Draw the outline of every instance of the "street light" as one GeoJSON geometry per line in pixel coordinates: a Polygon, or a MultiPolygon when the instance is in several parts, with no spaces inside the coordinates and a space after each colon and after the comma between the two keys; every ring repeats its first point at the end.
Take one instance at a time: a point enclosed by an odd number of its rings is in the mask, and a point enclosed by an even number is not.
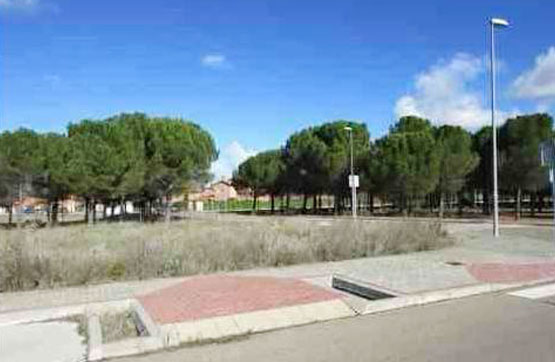
{"type": "Polygon", "coordinates": [[[493,187],[494,209],[494,219],[493,232],[495,237],[499,237],[499,219],[498,196],[498,182],[497,151],[497,133],[495,113],[495,79],[496,75],[495,60],[495,48],[494,31],[496,27],[507,27],[509,24],[507,20],[498,18],[493,18],[489,21],[491,28],[491,52],[490,56],[491,68],[491,115],[493,138],[493,187]]]}
{"type": "Polygon", "coordinates": [[[356,189],[358,185],[358,181],[354,174],[354,170],[353,147],[353,142],[352,127],[345,126],[344,129],[349,132],[350,144],[350,167],[349,186],[351,187],[352,195],[352,199],[351,203],[352,213],[353,218],[357,218],[357,196],[356,189]]]}

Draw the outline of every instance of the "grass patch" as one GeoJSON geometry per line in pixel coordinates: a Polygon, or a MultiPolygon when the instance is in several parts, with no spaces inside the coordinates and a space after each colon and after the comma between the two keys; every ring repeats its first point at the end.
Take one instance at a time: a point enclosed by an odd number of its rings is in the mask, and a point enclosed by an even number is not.
{"type": "Polygon", "coordinates": [[[215,215],[207,218],[186,220],[169,224],[142,224],[136,223],[102,224],[92,227],[81,225],[33,230],[0,230],[0,291],[7,291],[80,285],[117,280],[130,280],[179,276],[262,267],[271,267],[313,262],[332,261],[390,254],[395,254],[436,249],[453,243],[442,229],[441,223],[415,221],[411,222],[331,220],[325,222],[293,217],[288,218],[270,217],[241,217],[229,215],[215,215]]]}
{"type": "Polygon", "coordinates": [[[106,313],[101,315],[100,320],[102,335],[102,343],[108,343],[113,342],[128,338],[138,337],[139,333],[135,323],[134,313],[131,309],[127,311],[114,313],[106,313]]]}

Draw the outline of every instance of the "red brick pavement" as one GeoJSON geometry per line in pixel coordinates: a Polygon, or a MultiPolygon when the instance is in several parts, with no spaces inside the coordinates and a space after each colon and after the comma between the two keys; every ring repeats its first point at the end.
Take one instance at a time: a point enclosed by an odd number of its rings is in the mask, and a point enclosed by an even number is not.
{"type": "Polygon", "coordinates": [[[138,297],[147,312],[156,322],[163,324],[228,315],[322,301],[341,298],[340,294],[310,284],[300,280],[282,278],[262,277],[244,277],[220,275],[193,277],[181,283],[138,297]]]}
{"type": "Polygon", "coordinates": [[[555,277],[555,262],[546,262],[542,263],[513,264],[495,263],[473,264],[467,266],[467,270],[473,277],[482,282],[497,283],[525,282],[530,281],[546,279],[555,277]]]}

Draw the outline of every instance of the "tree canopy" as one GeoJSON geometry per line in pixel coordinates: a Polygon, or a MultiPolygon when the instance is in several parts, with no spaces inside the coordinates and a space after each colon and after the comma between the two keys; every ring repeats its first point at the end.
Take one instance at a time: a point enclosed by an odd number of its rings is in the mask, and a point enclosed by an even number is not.
{"type": "Polygon", "coordinates": [[[6,205],[12,205],[15,199],[15,188],[25,186],[33,189],[31,193],[46,198],[56,204],[57,200],[69,194],[82,196],[93,204],[100,201],[104,204],[129,200],[144,203],[164,198],[168,200],[172,194],[179,193],[192,181],[206,182],[211,176],[209,172],[210,165],[218,156],[212,136],[196,124],[181,119],[169,118],[150,118],[143,114],[135,113],[120,115],[102,120],[85,120],[68,126],[67,135],[50,133],[40,134],[24,129],[0,134],[0,159],[3,176],[0,181],[0,196],[6,205]]]}

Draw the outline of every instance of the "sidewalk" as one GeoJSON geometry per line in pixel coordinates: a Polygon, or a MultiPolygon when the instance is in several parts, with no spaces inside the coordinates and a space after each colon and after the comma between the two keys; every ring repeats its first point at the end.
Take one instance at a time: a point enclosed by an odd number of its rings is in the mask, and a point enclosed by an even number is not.
{"type": "Polygon", "coordinates": [[[254,270],[190,277],[116,283],[64,289],[0,294],[0,335],[4,326],[22,322],[45,320],[78,313],[91,315],[91,311],[125,302],[138,312],[150,335],[149,339],[141,338],[109,345],[98,342],[92,347],[89,335],[89,359],[120,356],[189,343],[198,343],[291,326],[382,311],[542,282],[555,279],[555,246],[552,241],[551,229],[528,226],[505,226],[501,231],[501,238],[495,240],[491,235],[491,224],[447,224],[447,229],[460,240],[454,247],[435,251],[333,262],[254,270]],[[392,298],[370,301],[331,287],[333,276],[359,281],[361,285],[388,293],[392,298]]]}

